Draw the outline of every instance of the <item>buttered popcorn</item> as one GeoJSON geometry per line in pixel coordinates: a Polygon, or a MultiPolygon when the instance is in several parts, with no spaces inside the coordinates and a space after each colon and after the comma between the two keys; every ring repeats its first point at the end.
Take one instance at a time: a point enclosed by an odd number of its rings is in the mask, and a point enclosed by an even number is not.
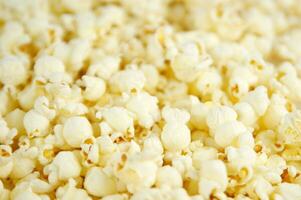
{"type": "Polygon", "coordinates": [[[113,200],[258,200],[301,200],[301,97],[301,2],[297,0],[254,1],[226,0],[211,1],[201,0],[116,0],[112,1],[82,0],[28,1],[12,0],[1,0],[0,5],[0,200],[90,200],[94,199],[113,200]]]}

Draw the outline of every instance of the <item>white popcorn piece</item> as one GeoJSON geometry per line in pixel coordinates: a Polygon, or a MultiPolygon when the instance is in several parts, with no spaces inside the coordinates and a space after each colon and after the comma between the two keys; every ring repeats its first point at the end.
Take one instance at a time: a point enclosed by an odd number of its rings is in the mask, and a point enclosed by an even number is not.
{"type": "Polygon", "coordinates": [[[0,118],[0,142],[3,144],[11,144],[13,143],[13,139],[17,136],[18,133],[16,129],[15,128],[11,129],[8,128],[7,123],[5,120],[0,118]]]}
{"type": "Polygon", "coordinates": [[[103,116],[106,121],[110,126],[111,127],[117,131],[124,132],[133,129],[133,119],[130,114],[129,111],[122,107],[113,107],[109,108],[104,108],[102,111],[103,116]]]}
{"type": "Polygon", "coordinates": [[[60,50],[64,52],[65,53],[60,54],[60,52],[57,52],[58,55],[54,55],[59,58],[60,58],[63,60],[65,60],[67,69],[69,69],[73,72],[77,72],[81,70],[83,67],[84,62],[88,56],[91,49],[91,45],[89,41],[86,39],[81,39],[77,38],[70,41],[66,47],[62,46],[63,49],[60,50]],[[60,57],[65,54],[65,59],[60,57]]]}
{"type": "Polygon", "coordinates": [[[84,186],[88,193],[95,196],[100,197],[101,197],[116,193],[116,185],[115,180],[105,173],[101,168],[97,167],[92,167],[87,173],[84,183],[84,186]]]}
{"type": "Polygon", "coordinates": [[[155,184],[156,179],[156,175],[158,167],[155,162],[154,162],[150,160],[142,160],[138,158],[138,159],[134,157],[132,158],[126,158],[124,162],[124,166],[121,166],[121,169],[117,169],[116,173],[116,177],[122,182],[126,185],[127,190],[132,193],[136,192],[144,188],[148,188],[155,184]]]}
{"type": "Polygon", "coordinates": [[[43,89],[40,87],[35,83],[32,83],[27,86],[26,86],[24,90],[17,94],[18,103],[19,101],[21,108],[27,110],[31,109],[34,105],[35,100],[40,96],[43,96],[43,89]]]}
{"type": "Polygon", "coordinates": [[[206,117],[210,109],[210,105],[209,105],[205,103],[200,102],[198,98],[194,96],[192,96],[190,97],[191,101],[191,109],[190,107],[191,120],[190,120],[194,127],[195,126],[197,128],[202,130],[207,128],[206,117]]]}
{"type": "Polygon", "coordinates": [[[23,123],[26,130],[28,136],[31,137],[44,136],[47,134],[48,134],[50,123],[50,121],[45,117],[34,110],[31,110],[25,114],[23,123]]]}
{"type": "MultiPolygon", "coordinates": [[[[39,173],[35,173],[35,172],[29,175],[24,178],[24,182],[29,182],[30,185],[33,192],[39,194],[52,192],[54,188],[53,185],[50,184],[46,181],[39,178],[39,173]]],[[[45,198],[47,197],[45,194],[45,198]]]]}
{"type": "Polygon", "coordinates": [[[170,151],[178,151],[182,150],[188,146],[191,140],[190,131],[188,127],[184,124],[179,124],[174,122],[170,123],[172,122],[168,123],[164,126],[161,134],[161,138],[164,148],[170,151]]]}
{"type": "Polygon", "coordinates": [[[227,106],[214,106],[216,107],[212,107],[209,111],[206,118],[207,126],[208,124],[209,128],[213,130],[218,128],[221,125],[226,122],[228,122],[235,121],[237,118],[237,113],[231,108],[227,106]]]}
{"type": "Polygon", "coordinates": [[[47,1],[29,0],[2,0],[0,4],[0,190],[0,200],[90,200],[94,199],[115,200],[203,200],[211,199],[230,200],[272,199],[277,200],[301,199],[300,187],[301,153],[301,56],[300,2],[292,0],[264,1],[243,1],[113,0],[96,1],[64,0],[47,1]]]}
{"type": "Polygon", "coordinates": [[[132,96],[127,103],[126,106],[127,109],[137,115],[137,119],[140,125],[146,128],[150,128],[154,123],[160,119],[160,112],[158,106],[157,107],[158,100],[156,97],[152,96],[147,93],[143,92],[144,93],[138,93],[132,96]]]}
{"type": "Polygon", "coordinates": [[[253,126],[257,120],[257,116],[253,108],[250,104],[244,102],[240,102],[234,105],[234,109],[236,112],[238,116],[238,120],[242,122],[245,126],[253,126]]]}
{"type": "Polygon", "coordinates": [[[156,186],[160,188],[161,187],[179,188],[182,187],[182,178],[178,171],[174,168],[169,166],[165,166],[163,167],[158,169],[157,174],[156,182],[156,186]]]}
{"type": "Polygon", "coordinates": [[[182,81],[189,82],[195,80],[202,70],[206,69],[207,68],[212,64],[212,60],[210,56],[203,52],[202,51],[200,47],[199,48],[197,44],[187,42],[181,45],[178,52],[171,61],[171,67],[177,78],[178,79],[182,81]]]}
{"type": "Polygon", "coordinates": [[[38,158],[39,162],[43,165],[45,165],[49,163],[53,160],[54,156],[55,156],[54,153],[53,145],[49,144],[46,144],[41,147],[40,152],[38,158]]]}
{"type": "Polygon", "coordinates": [[[96,142],[94,138],[87,138],[82,144],[81,146],[82,154],[84,158],[84,165],[89,166],[89,165],[98,163],[99,159],[99,146],[96,142]]]}
{"type": "Polygon", "coordinates": [[[224,123],[217,128],[213,133],[214,137],[216,143],[222,147],[226,147],[230,145],[237,137],[246,131],[247,131],[245,126],[240,122],[236,121],[232,121],[224,123]]]}
{"type": "Polygon", "coordinates": [[[112,133],[113,131],[112,127],[110,127],[110,125],[106,122],[104,121],[99,124],[101,134],[104,135],[108,135],[112,133]]]}
{"type": "Polygon", "coordinates": [[[97,59],[94,63],[89,66],[87,73],[87,75],[100,77],[101,78],[105,80],[108,80],[114,73],[118,71],[120,64],[121,61],[119,57],[115,56],[104,56],[102,57],[97,59]]]}
{"type": "Polygon", "coordinates": [[[159,82],[159,74],[155,66],[151,65],[149,65],[145,64],[141,66],[141,70],[142,70],[146,79],[145,86],[144,86],[146,90],[152,90],[156,88],[159,82]]]}
{"type": "Polygon", "coordinates": [[[123,8],[122,10],[119,6],[113,5],[106,5],[101,8],[101,13],[98,15],[97,16],[96,29],[101,32],[105,32],[109,31],[112,26],[119,26],[123,24],[126,17],[124,12],[125,12],[123,8]]]}
{"type": "Polygon", "coordinates": [[[255,90],[250,92],[244,97],[242,101],[245,102],[249,103],[253,108],[255,111],[257,115],[262,116],[266,111],[270,103],[270,101],[268,97],[267,90],[264,86],[260,86],[255,89],[255,90]],[[261,103],[258,103],[259,102],[261,103]]]}
{"type": "Polygon", "coordinates": [[[116,148],[116,146],[113,142],[111,138],[107,135],[105,135],[98,137],[96,140],[97,144],[98,142],[99,147],[99,151],[104,154],[108,154],[113,152],[116,148]]]}
{"type": "Polygon", "coordinates": [[[122,92],[126,92],[141,91],[144,86],[146,79],[142,71],[134,69],[125,69],[127,70],[120,71],[116,73],[111,77],[110,81],[111,87],[113,91],[122,92]]]}
{"type": "Polygon", "coordinates": [[[62,151],[57,154],[52,162],[44,168],[44,173],[48,175],[48,181],[53,184],[57,183],[58,181],[62,181],[67,180],[70,178],[75,178],[79,176],[81,171],[81,166],[78,160],[78,159],[73,152],[67,151],[62,151]]]}
{"type": "Polygon", "coordinates": [[[271,98],[271,102],[264,116],[263,120],[266,127],[271,129],[275,129],[281,121],[281,120],[288,112],[286,106],[287,102],[285,99],[285,98],[278,94],[273,94],[271,98]]]}
{"type": "Polygon", "coordinates": [[[67,184],[57,189],[56,194],[56,198],[59,200],[71,199],[78,200],[90,200],[93,198],[89,197],[89,196],[85,190],[83,189],[76,188],[76,183],[73,179],[69,179],[67,184]]]}
{"type": "Polygon", "coordinates": [[[20,199],[29,200],[42,200],[42,198],[37,194],[33,192],[30,186],[30,183],[26,182],[22,182],[15,187],[11,193],[11,199],[16,200],[22,200],[20,199]]]}
{"type": "Polygon", "coordinates": [[[200,169],[202,162],[209,160],[214,160],[218,158],[218,152],[215,148],[209,147],[201,147],[203,148],[198,148],[197,150],[193,152],[192,157],[193,166],[197,169],[200,169]]]}
{"type": "Polygon", "coordinates": [[[7,54],[14,50],[16,50],[16,48],[29,42],[30,41],[30,37],[26,34],[21,22],[10,20],[9,19],[3,28],[3,31],[1,35],[0,40],[1,54],[7,54]]]}
{"type": "Polygon", "coordinates": [[[26,157],[21,156],[23,155],[14,155],[13,158],[13,168],[10,174],[10,177],[13,179],[19,179],[24,177],[30,174],[34,169],[36,165],[36,161],[33,159],[26,157]]]}
{"type": "Polygon", "coordinates": [[[75,12],[75,13],[87,10],[92,7],[92,1],[90,0],[85,1],[87,2],[82,2],[78,0],[63,0],[61,3],[63,7],[64,8],[68,10],[68,11],[75,12]]]}
{"type": "Polygon", "coordinates": [[[84,86],[86,87],[83,93],[84,98],[90,101],[95,101],[99,99],[99,98],[103,96],[106,90],[106,83],[100,78],[89,76],[84,76],[82,77],[84,86]]]}
{"type": "Polygon", "coordinates": [[[34,105],[34,110],[38,112],[40,114],[44,116],[50,120],[52,120],[54,119],[56,115],[56,111],[53,109],[48,108],[50,107],[49,100],[44,96],[37,98],[34,105]]]}
{"type": "Polygon", "coordinates": [[[63,136],[67,144],[73,147],[80,147],[81,143],[86,139],[92,136],[93,134],[92,126],[91,125],[89,121],[84,117],[77,116],[69,118],[68,118],[64,124],[63,129],[63,136]]]}
{"type": "Polygon", "coordinates": [[[277,191],[276,193],[280,195],[282,199],[297,199],[301,197],[300,188],[301,186],[297,184],[287,183],[282,183],[277,187],[276,191],[277,191]]]}
{"type": "Polygon", "coordinates": [[[2,181],[0,181],[0,198],[4,200],[9,200],[10,198],[10,190],[9,190],[5,188],[4,187],[2,181]]]}
{"type": "Polygon", "coordinates": [[[189,121],[190,117],[189,113],[184,110],[178,109],[176,108],[164,107],[162,111],[162,116],[164,120],[168,123],[180,123],[185,124],[189,121]]]}
{"type": "Polygon", "coordinates": [[[3,116],[7,114],[9,112],[13,110],[16,106],[16,103],[18,103],[14,100],[9,92],[2,89],[0,92],[0,100],[2,103],[0,105],[0,112],[1,116],[3,116]]]}
{"type": "Polygon", "coordinates": [[[16,86],[22,84],[26,82],[28,76],[26,66],[25,68],[24,64],[21,59],[15,56],[7,56],[1,59],[0,60],[0,81],[2,84],[16,86]]]}
{"type": "Polygon", "coordinates": [[[14,165],[13,167],[14,164],[12,156],[12,150],[10,146],[6,145],[0,145],[0,178],[4,178],[2,179],[8,178],[13,169],[14,165]]]}
{"type": "Polygon", "coordinates": [[[210,195],[214,190],[223,192],[226,189],[228,180],[227,179],[227,173],[225,165],[222,161],[218,160],[212,160],[208,161],[205,161],[201,166],[200,172],[199,191],[201,195],[205,198],[208,198],[210,195]]]}
{"type": "Polygon", "coordinates": [[[230,173],[239,173],[240,170],[245,169],[248,171],[246,172],[250,172],[250,168],[251,168],[255,165],[256,161],[256,153],[252,148],[243,146],[238,148],[232,147],[230,146],[225,149],[226,155],[229,162],[228,171],[230,173]]]}
{"type": "Polygon", "coordinates": [[[96,35],[96,17],[94,13],[89,11],[87,12],[82,12],[77,14],[76,17],[76,31],[77,33],[80,38],[91,39],[95,39],[96,35]]]}
{"type": "Polygon", "coordinates": [[[40,76],[47,79],[51,79],[53,76],[57,76],[61,73],[64,73],[65,71],[65,67],[62,61],[55,57],[46,55],[43,55],[36,60],[34,67],[34,72],[36,76],[40,76]]]}
{"type": "Polygon", "coordinates": [[[222,83],[222,79],[220,75],[217,71],[213,70],[206,70],[201,73],[197,79],[196,83],[196,87],[199,92],[203,95],[211,94],[212,93],[216,90],[221,87],[222,83]]]}
{"type": "Polygon", "coordinates": [[[128,195],[126,194],[114,194],[112,195],[108,195],[101,199],[106,200],[127,200],[128,199],[128,195]]]}
{"type": "Polygon", "coordinates": [[[235,78],[230,79],[228,86],[229,87],[228,89],[230,94],[237,98],[241,98],[243,96],[248,93],[249,89],[249,85],[247,81],[246,80],[239,77],[235,77],[235,78]]]}

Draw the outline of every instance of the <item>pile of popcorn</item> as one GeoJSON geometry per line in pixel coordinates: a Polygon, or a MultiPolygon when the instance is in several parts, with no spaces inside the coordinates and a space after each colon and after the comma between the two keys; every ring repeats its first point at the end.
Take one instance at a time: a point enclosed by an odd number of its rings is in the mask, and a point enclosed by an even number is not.
{"type": "Polygon", "coordinates": [[[83,0],[0,0],[0,200],[209,200],[301,200],[301,0],[83,0]]]}

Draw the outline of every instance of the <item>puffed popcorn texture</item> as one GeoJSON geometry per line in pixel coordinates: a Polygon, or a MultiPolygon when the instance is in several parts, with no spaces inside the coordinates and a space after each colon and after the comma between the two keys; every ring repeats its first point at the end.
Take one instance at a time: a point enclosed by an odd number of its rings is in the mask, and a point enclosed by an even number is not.
{"type": "Polygon", "coordinates": [[[301,4],[299,0],[254,1],[148,0],[26,0],[0,0],[0,200],[90,200],[94,199],[113,200],[247,200],[254,199],[293,200],[301,199],[301,24],[301,4]]]}
{"type": "Polygon", "coordinates": [[[81,143],[87,138],[93,135],[93,130],[91,125],[89,121],[84,117],[76,116],[67,119],[63,126],[63,136],[67,144],[71,146],[72,147],[80,147],[81,143]]]}
{"type": "Polygon", "coordinates": [[[84,186],[86,190],[87,190],[89,194],[99,197],[101,197],[116,193],[116,184],[114,179],[106,174],[105,173],[101,168],[97,167],[92,167],[87,173],[87,174],[84,181],[84,186]]]}

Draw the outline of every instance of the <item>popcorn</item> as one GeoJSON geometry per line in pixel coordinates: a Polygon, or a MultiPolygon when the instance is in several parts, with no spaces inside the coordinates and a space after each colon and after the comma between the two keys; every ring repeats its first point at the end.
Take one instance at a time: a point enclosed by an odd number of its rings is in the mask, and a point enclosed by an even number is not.
{"type": "Polygon", "coordinates": [[[201,166],[200,172],[199,191],[201,195],[205,198],[208,198],[214,190],[223,192],[226,189],[228,180],[227,179],[227,173],[226,168],[223,162],[218,160],[212,160],[208,161],[204,161],[204,162],[201,166]]]}
{"type": "Polygon", "coordinates": [[[33,200],[42,200],[39,195],[33,192],[31,188],[29,183],[24,182],[19,184],[18,184],[11,193],[11,199],[16,200],[22,200],[20,199],[28,200],[32,199],[33,200]]]}
{"type": "Polygon", "coordinates": [[[102,170],[101,168],[97,167],[92,167],[87,173],[84,183],[84,186],[88,193],[95,196],[100,197],[101,197],[116,193],[116,184],[114,179],[113,179],[102,170]]]}
{"type": "Polygon", "coordinates": [[[10,130],[7,126],[7,124],[5,120],[0,118],[0,142],[4,144],[12,144],[13,142],[14,137],[17,135],[17,130],[15,128],[11,129],[10,130]]]}
{"type": "Polygon", "coordinates": [[[58,190],[56,192],[56,198],[60,200],[68,199],[83,200],[91,200],[91,199],[85,190],[76,188],[76,183],[73,179],[69,179],[67,184],[65,186],[58,188],[58,190]]]}
{"type": "Polygon", "coordinates": [[[2,181],[0,181],[0,198],[4,200],[9,200],[10,192],[9,190],[4,188],[2,181]]]}
{"type": "Polygon", "coordinates": [[[299,144],[301,140],[300,125],[300,120],[301,114],[299,110],[297,110],[291,113],[287,113],[286,116],[285,114],[281,121],[279,125],[278,123],[278,137],[280,141],[285,143],[286,144],[299,144]]]}
{"type": "Polygon", "coordinates": [[[116,194],[112,195],[109,195],[101,199],[106,200],[127,200],[128,198],[129,197],[125,194],[116,194]]]}
{"type": "Polygon", "coordinates": [[[33,110],[31,110],[25,114],[23,123],[28,136],[31,137],[41,136],[45,136],[47,134],[50,124],[49,120],[45,117],[37,112],[33,110]]]}
{"type": "Polygon", "coordinates": [[[26,82],[28,76],[26,66],[25,68],[24,64],[21,59],[16,56],[6,56],[0,60],[0,81],[2,84],[16,86],[22,84],[26,82]]]}
{"type": "Polygon", "coordinates": [[[182,150],[188,146],[191,140],[190,134],[190,130],[189,129],[185,124],[189,119],[190,118],[189,114],[185,111],[177,109],[174,109],[166,107],[163,111],[162,114],[167,123],[166,124],[163,128],[161,135],[161,139],[163,144],[165,148],[166,149],[170,151],[178,151],[182,150]]]}
{"type": "Polygon", "coordinates": [[[95,101],[99,99],[104,94],[106,90],[106,86],[104,81],[102,79],[94,77],[88,76],[83,76],[83,82],[86,88],[83,94],[84,98],[90,101],[95,101]]]}
{"type": "Polygon", "coordinates": [[[204,148],[199,148],[195,151],[193,152],[192,157],[193,165],[196,169],[200,169],[201,166],[204,161],[210,160],[214,160],[218,158],[218,153],[216,149],[211,147],[202,147],[204,148]]]}
{"type": "Polygon", "coordinates": [[[115,56],[102,56],[101,58],[97,58],[97,60],[92,63],[93,64],[89,66],[87,73],[87,75],[100,77],[101,78],[105,80],[108,80],[119,68],[120,63],[121,61],[119,57],[115,56]]]}
{"type": "Polygon", "coordinates": [[[231,144],[235,138],[246,131],[247,131],[245,127],[241,122],[235,121],[230,121],[232,122],[228,122],[224,123],[217,128],[213,133],[214,137],[216,143],[222,147],[225,147],[231,144]]]}
{"type": "Polygon", "coordinates": [[[30,41],[30,37],[26,34],[23,32],[25,32],[23,27],[21,23],[17,21],[8,20],[4,27],[3,26],[3,31],[0,38],[0,51],[1,55],[5,55],[9,54],[17,48],[24,44],[28,43],[30,41]]]}
{"type": "Polygon", "coordinates": [[[206,68],[207,68],[212,64],[212,60],[210,56],[203,52],[202,51],[203,49],[196,44],[195,44],[191,42],[188,42],[181,45],[178,51],[178,52],[171,61],[171,68],[172,68],[178,80],[190,82],[196,79],[199,73],[206,68]]]}
{"type": "Polygon", "coordinates": [[[25,87],[26,88],[19,93],[17,95],[18,102],[20,103],[21,108],[27,110],[31,109],[34,105],[35,100],[40,96],[44,95],[43,94],[43,89],[36,84],[38,83],[32,83],[25,87]]]}
{"type": "Polygon", "coordinates": [[[0,145],[0,178],[7,178],[10,174],[13,169],[14,165],[13,167],[14,164],[12,156],[12,148],[11,150],[10,146],[4,145],[0,145]]]}
{"type": "Polygon", "coordinates": [[[237,119],[237,115],[235,111],[231,108],[226,106],[218,106],[211,108],[208,113],[206,119],[207,124],[209,127],[209,128],[213,130],[217,128],[222,124],[226,122],[230,122],[235,120],[237,119]]]}
{"type": "Polygon", "coordinates": [[[274,94],[271,99],[271,102],[264,116],[264,122],[265,126],[271,129],[275,129],[277,127],[281,120],[288,112],[286,107],[286,103],[287,103],[286,99],[280,95],[274,94]]]}
{"type": "Polygon", "coordinates": [[[217,71],[213,70],[208,70],[203,72],[202,72],[197,79],[196,83],[196,87],[199,92],[203,95],[205,96],[212,93],[216,90],[221,87],[222,82],[220,74],[217,71]]]}
{"type": "Polygon", "coordinates": [[[85,2],[82,2],[78,0],[63,0],[61,3],[63,8],[64,8],[69,11],[74,12],[80,12],[86,10],[87,10],[91,7],[92,3],[92,2],[93,1],[89,0],[85,2]]]}
{"type": "Polygon", "coordinates": [[[182,187],[182,178],[178,171],[174,168],[169,166],[165,166],[163,167],[158,169],[157,173],[156,186],[159,187],[166,187],[177,188],[182,187]]]}
{"type": "Polygon", "coordinates": [[[191,120],[190,120],[194,127],[195,126],[197,128],[202,130],[207,128],[207,126],[206,117],[209,111],[210,107],[210,105],[200,102],[198,98],[194,96],[191,96],[191,106],[190,110],[191,116],[191,120]]]}
{"type": "Polygon", "coordinates": [[[36,76],[40,76],[47,79],[51,79],[53,76],[57,76],[61,73],[64,73],[65,71],[65,67],[62,61],[57,58],[56,58],[52,56],[44,55],[37,59],[35,64],[34,67],[34,72],[36,76]]]}
{"type": "Polygon", "coordinates": [[[62,181],[67,180],[70,178],[75,178],[79,176],[81,171],[81,166],[78,160],[78,159],[73,152],[67,151],[62,151],[57,154],[52,162],[44,168],[44,173],[48,175],[48,178],[49,182],[53,184],[59,182],[57,181],[62,181]]]}
{"type": "Polygon", "coordinates": [[[156,88],[159,82],[159,74],[155,67],[156,66],[148,65],[145,64],[141,66],[141,70],[142,70],[146,79],[145,89],[150,91],[156,88]]]}
{"type": "Polygon", "coordinates": [[[121,157],[121,161],[120,166],[119,168],[118,166],[115,172],[116,176],[120,181],[124,183],[128,191],[132,193],[136,192],[144,188],[148,188],[155,184],[156,179],[156,175],[158,167],[154,161],[153,160],[149,160],[146,158],[141,157],[143,156],[138,157],[139,155],[133,153],[133,156],[128,158],[129,157],[125,156],[121,157]]]}
{"type": "Polygon", "coordinates": [[[108,153],[112,153],[116,148],[116,144],[114,144],[111,138],[107,135],[105,135],[98,137],[96,140],[97,144],[99,145],[99,149],[101,153],[105,154],[108,153]]]}
{"type": "Polygon", "coordinates": [[[133,130],[133,120],[131,116],[130,115],[129,110],[128,112],[125,108],[119,107],[113,107],[111,108],[104,108],[102,112],[104,118],[111,127],[117,131],[123,132],[130,131],[132,128],[133,130]]]}
{"type": "Polygon", "coordinates": [[[19,179],[24,177],[30,174],[34,169],[36,165],[36,161],[33,159],[26,157],[25,157],[22,155],[14,155],[13,158],[13,167],[11,173],[10,172],[10,177],[13,179],[19,179]]]}
{"type": "Polygon", "coordinates": [[[144,93],[136,93],[138,94],[131,96],[126,105],[126,108],[137,115],[137,118],[140,125],[145,127],[146,128],[150,128],[154,123],[160,119],[160,113],[159,109],[157,105],[158,101],[156,97],[151,96],[147,93],[142,92],[144,93]]]}
{"type": "Polygon", "coordinates": [[[83,156],[85,160],[84,164],[88,166],[88,165],[95,164],[99,161],[99,145],[96,143],[94,138],[88,138],[82,143],[81,147],[83,156]]]}
{"type": "Polygon", "coordinates": [[[73,147],[80,147],[80,144],[87,138],[93,135],[93,132],[92,127],[89,121],[84,117],[75,116],[75,117],[68,118],[64,124],[63,129],[63,136],[67,144],[73,147]]]}
{"type": "Polygon", "coordinates": [[[54,119],[56,115],[56,111],[54,109],[50,109],[49,100],[44,96],[37,98],[34,105],[34,110],[36,111],[40,114],[44,116],[50,120],[52,120],[54,119]]]}
{"type": "Polygon", "coordinates": [[[91,12],[83,12],[76,15],[76,31],[79,37],[87,39],[94,39],[96,36],[95,30],[96,28],[95,24],[96,19],[95,15],[91,12]]]}
{"type": "Polygon", "coordinates": [[[270,101],[267,95],[267,90],[264,86],[260,86],[255,89],[255,90],[250,92],[243,98],[243,102],[246,102],[250,104],[253,108],[257,114],[257,115],[262,116],[266,111],[270,102],[270,101]],[[256,103],[258,102],[262,102],[260,104],[256,103]]]}
{"type": "Polygon", "coordinates": [[[0,93],[0,99],[2,103],[1,105],[0,103],[0,114],[3,115],[4,115],[13,110],[16,106],[16,102],[12,97],[8,91],[1,90],[0,93]]]}
{"type": "Polygon", "coordinates": [[[113,91],[120,92],[127,92],[140,91],[144,86],[146,80],[142,71],[133,69],[125,69],[127,70],[120,71],[116,73],[111,77],[110,82],[111,86],[113,91]]]}
{"type": "Polygon", "coordinates": [[[297,199],[301,197],[300,189],[300,185],[296,184],[286,183],[281,183],[277,188],[276,193],[279,194],[282,199],[297,199]]]}
{"type": "Polygon", "coordinates": [[[269,200],[300,199],[301,143],[301,88],[300,7],[297,1],[290,0],[268,1],[231,1],[123,0],[86,1],[72,0],[40,1],[33,0],[7,0],[0,3],[0,199],[27,200],[71,200],[101,199],[108,200],[186,200],[225,199],[245,200],[256,199],[269,200]]]}
{"type": "Polygon", "coordinates": [[[253,108],[250,104],[243,102],[242,102],[234,105],[234,109],[236,112],[238,116],[238,120],[242,122],[244,125],[249,126],[253,126],[256,121],[257,121],[257,117],[255,112],[253,108]]]}

